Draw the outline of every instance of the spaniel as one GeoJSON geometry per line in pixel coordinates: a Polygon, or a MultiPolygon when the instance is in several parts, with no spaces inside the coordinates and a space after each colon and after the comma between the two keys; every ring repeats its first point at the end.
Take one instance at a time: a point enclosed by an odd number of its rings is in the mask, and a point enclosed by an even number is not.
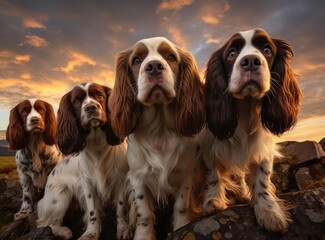
{"type": "Polygon", "coordinates": [[[126,240],[129,236],[128,221],[126,217],[127,196],[124,187],[125,178],[128,171],[128,166],[126,158],[126,142],[122,141],[113,134],[110,123],[111,119],[107,106],[107,102],[111,89],[94,83],[85,83],[77,86],[62,97],[58,112],[58,121],[57,140],[60,150],[65,154],[73,154],[72,156],[65,159],[51,172],[46,186],[44,198],[38,203],[38,227],[51,226],[54,235],[66,239],[72,238],[72,233],[70,229],[62,226],[63,219],[68,208],[73,198],[77,199],[82,207],[85,211],[85,218],[87,222],[87,229],[79,239],[99,239],[101,230],[101,214],[103,206],[107,202],[116,207],[117,215],[117,238],[126,240]]]}
{"type": "Polygon", "coordinates": [[[6,133],[6,139],[8,142],[11,150],[17,150],[15,158],[17,164],[19,177],[23,193],[22,204],[19,212],[15,214],[14,219],[18,220],[26,218],[33,212],[33,206],[36,199],[34,186],[43,189],[45,186],[48,175],[58,162],[62,159],[62,155],[55,145],[56,118],[52,106],[48,103],[41,100],[32,99],[30,100],[25,100],[21,102],[11,110],[9,124],[6,133]]]}
{"type": "Polygon", "coordinates": [[[273,159],[280,156],[279,150],[273,141],[272,134],[279,135],[291,128],[296,122],[302,95],[294,74],[288,63],[293,54],[291,48],[287,42],[283,40],[272,38],[262,29],[254,29],[248,31],[240,32],[231,37],[223,47],[213,53],[207,65],[206,73],[205,96],[206,117],[208,129],[203,130],[200,134],[201,151],[206,167],[207,178],[204,199],[204,208],[207,213],[227,207],[227,200],[225,188],[229,187],[226,183],[232,184],[227,175],[234,174],[238,176],[240,197],[251,199],[259,225],[271,231],[286,231],[290,220],[288,212],[282,201],[275,194],[274,187],[270,180],[273,167],[273,159]],[[245,180],[245,173],[248,173],[249,190],[247,186],[245,180]]]}
{"type": "Polygon", "coordinates": [[[136,220],[137,224],[134,239],[156,239],[154,228],[155,218],[154,207],[155,203],[164,204],[171,195],[175,198],[173,221],[174,230],[184,225],[190,221],[190,197],[194,173],[197,163],[197,148],[193,136],[202,129],[204,122],[203,86],[201,82],[195,61],[192,55],[178,47],[164,37],[155,37],[141,40],[129,49],[121,52],[117,55],[116,77],[115,84],[109,102],[111,113],[111,121],[114,132],[121,138],[128,136],[128,145],[127,158],[130,168],[128,176],[135,198],[135,203],[137,211],[136,220]]]}

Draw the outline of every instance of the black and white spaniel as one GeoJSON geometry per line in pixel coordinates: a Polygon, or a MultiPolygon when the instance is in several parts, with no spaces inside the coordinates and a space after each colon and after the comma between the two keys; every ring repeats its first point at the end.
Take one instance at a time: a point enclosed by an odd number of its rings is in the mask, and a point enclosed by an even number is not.
{"type": "Polygon", "coordinates": [[[62,159],[62,155],[55,145],[56,118],[52,106],[47,102],[40,100],[33,99],[31,100],[25,100],[21,102],[11,110],[9,124],[6,133],[6,138],[11,149],[16,150],[16,160],[20,182],[21,184],[23,193],[22,204],[19,212],[15,214],[14,219],[18,220],[26,218],[33,212],[33,205],[35,201],[35,187],[42,189],[45,187],[48,175],[58,162],[62,159]]]}
{"type": "Polygon", "coordinates": [[[207,65],[206,73],[205,96],[206,116],[208,129],[203,130],[200,135],[201,148],[207,171],[206,191],[204,198],[204,208],[207,213],[226,208],[228,201],[225,191],[228,186],[226,182],[230,183],[229,174],[236,174],[239,178],[239,190],[241,197],[251,199],[259,225],[273,231],[287,231],[290,219],[289,214],[280,199],[276,197],[273,185],[270,179],[273,167],[273,159],[280,156],[279,150],[273,141],[272,134],[279,135],[291,128],[296,122],[302,95],[294,74],[289,65],[288,61],[293,55],[291,48],[287,42],[283,40],[272,38],[262,29],[255,29],[247,31],[240,32],[231,37],[223,47],[213,53],[207,65]],[[245,180],[245,173],[248,173],[249,190],[247,186],[245,180]]]}
{"type": "Polygon", "coordinates": [[[117,239],[129,239],[128,219],[126,219],[127,196],[124,186],[125,178],[128,171],[128,166],[126,158],[126,143],[115,136],[110,125],[111,118],[107,106],[107,102],[111,89],[94,83],[87,83],[78,85],[62,97],[58,112],[58,122],[57,139],[60,150],[65,154],[75,154],[65,159],[51,171],[46,187],[44,198],[38,203],[38,227],[47,226],[51,227],[54,235],[66,239],[72,238],[72,233],[70,229],[62,226],[63,219],[73,198],[77,199],[84,210],[87,224],[87,229],[79,239],[99,239],[101,230],[101,214],[104,204],[108,203],[116,208],[117,218],[117,239]]]}
{"type": "Polygon", "coordinates": [[[122,138],[128,136],[129,141],[128,146],[127,157],[130,169],[128,177],[133,189],[135,196],[137,226],[134,239],[156,239],[154,228],[155,218],[154,206],[156,202],[160,204],[167,203],[168,197],[173,196],[175,199],[173,219],[173,228],[177,229],[189,222],[191,213],[190,206],[190,198],[194,171],[197,164],[197,148],[193,136],[200,131],[204,123],[203,84],[201,82],[195,61],[192,55],[178,47],[165,38],[161,37],[140,40],[133,47],[119,53],[117,57],[116,76],[115,84],[109,102],[111,113],[112,128],[117,135],[122,138]]]}

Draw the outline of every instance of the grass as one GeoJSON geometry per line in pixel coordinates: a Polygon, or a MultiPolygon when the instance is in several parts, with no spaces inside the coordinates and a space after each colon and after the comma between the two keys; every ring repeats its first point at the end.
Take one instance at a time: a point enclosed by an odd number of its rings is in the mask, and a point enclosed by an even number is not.
{"type": "Polygon", "coordinates": [[[10,179],[14,180],[15,179],[19,179],[17,171],[17,167],[14,156],[0,156],[0,179],[6,178],[4,179],[10,179]]]}

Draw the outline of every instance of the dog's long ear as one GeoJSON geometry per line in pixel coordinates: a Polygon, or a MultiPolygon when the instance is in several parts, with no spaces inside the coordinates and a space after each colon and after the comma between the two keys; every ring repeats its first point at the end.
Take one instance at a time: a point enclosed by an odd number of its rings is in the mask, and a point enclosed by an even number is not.
{"type": "Polygon", "coordinates": [[[302,97],[302,93],[298,84],[296,77],[291,68],[288,61],[294,55],[290,46],[286,41],[278,39],[273,39],[277,49],[271,72],[271,89],[267,95],[263,99],[261,114],[263,126],[271,131],[274,135],[280,135],[291,128],[296,123],[302,97]]]}
{"type": "Polygon", "coordinates": [[[228,90],[228,80],[224,69],[222,56],[223,48],[221,48],[213,53],[207,64],[205,89],[204,90],[205,97],[206,119],[209,130],[220,140],[225,140],[233,136],[238,124],[238,113],[235,100],[231,94],[228,90]]]}
{"type": "Polygon", "coordinates": [[[106,101],[107,99],[106,106],[107,104],[106,109],[107,121],[104,128],[105,128],[106,133],[106,137],[107,143],[113,146],[116,145],[120,144],[125,139],[119,139],[121,138],[117,137],[112,128],[111,123],[111,114],[109,109],[108,102],[111,93],[111,89],[109,87],[103,86],[105,90],[106,94],[106,101]]]}
{"type": "Polygon", "coordinates": [[[175,122],[175,126],[177,134],[181,136],[186,136],[190,137],[197,133],[202,129],[205,119],[204,107],[203,98],[203,87],[194,57],[190,53],[185,51],[178,48],[179,53],[181,58],[180,67],[180,72],[181,74],[177,84],[176,105],[175,122]]]}
{"type": "Polygon", "coordinates": [[[113,89],[109,97],[108,106],[110,110],[111,121],[111,125],[114,132],[120,139],[123,139],[133,132],[135,126],[137,121],[140,114],[140,105],[136,98],[136,90],[132,85],[136,84],[133,78],[131,70],[129,64],[129,58],[132,52],[132,49],[129,49],[118,53],[116,63],[116,71],[115,84],[113,89]]]}
{"type": "Polygon", "coordinates": [[[25,130],[25,126],[23,121],[19,113],[19,108],[17,104],[10,112],[9,123],[9,124],[7,128],[6,135],[6,139],[9,144],[9,148],[12,150],[19,150],[28,146],[29,136],[28,132],[25,130]]]}
{"type": "Polygon", "coordinates": [[[73,106],[71,102],[71,91],[62,97],[60,103],[58,111],[58,124],[56,138],[57,143],[60,150],[63,154],[69,154],[78,153],[84,149],[85,145],[85,134],[84,130],[81,126],[80,121],[77,117],[74,110],[73,106]]]}
{"type": "Polygon", "coordinates": [[[55,144],[55,138],[56,134],[57,122],[53,108],[49,103],[45,102],[44,102],[46,107],[45,124],[45,129],[43,133],[43,137],[44,141],[47,145],[51,145],[55,144]]]}

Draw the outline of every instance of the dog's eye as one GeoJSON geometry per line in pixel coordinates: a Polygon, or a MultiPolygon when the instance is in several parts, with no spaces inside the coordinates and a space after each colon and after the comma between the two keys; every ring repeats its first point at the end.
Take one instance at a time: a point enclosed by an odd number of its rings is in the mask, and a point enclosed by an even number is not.
{"type": "Polygon", "coordinates": [[[238,55],[236,49],[233,48],[229,50],[227,56],[227,60],[231,61],[235,59],[237,56],[238,55]]]}
{"type": "Polygon", "coordinates": [[[73,101],[73,105],[79,105],[80,103],[81,102],[77,99],[73,101]]]}
{"type": "Polygon", "coordinates": [[[138,57],[134,57],[132,63],[133,65],[137,65],[140,64],[140,58],[138,57]]]}
{"type": "Polygon", "coordinates": [[[40,109],[37,111],[41,114],[44,114],[45,112],[45,110],[41,109],[40,109]]]}
{"type": "Polygon", "coordinates": [[[176,61],[176,57],[172,54],[171,53],[168,57],[168,61],[172,62],[176,61]]]}
{"type": "Polygon", "coordinates": [[[268,56],[272,55],[272,50],[270,46],[271,45],[266,44],[264,47],[263,51],[266,56],[268,56]]]}
{"type": "Polygon", "coordinates": [[[102,102],[104,100],[104,96],[99,94],[97,97],[97,101],[102,102]]]}

